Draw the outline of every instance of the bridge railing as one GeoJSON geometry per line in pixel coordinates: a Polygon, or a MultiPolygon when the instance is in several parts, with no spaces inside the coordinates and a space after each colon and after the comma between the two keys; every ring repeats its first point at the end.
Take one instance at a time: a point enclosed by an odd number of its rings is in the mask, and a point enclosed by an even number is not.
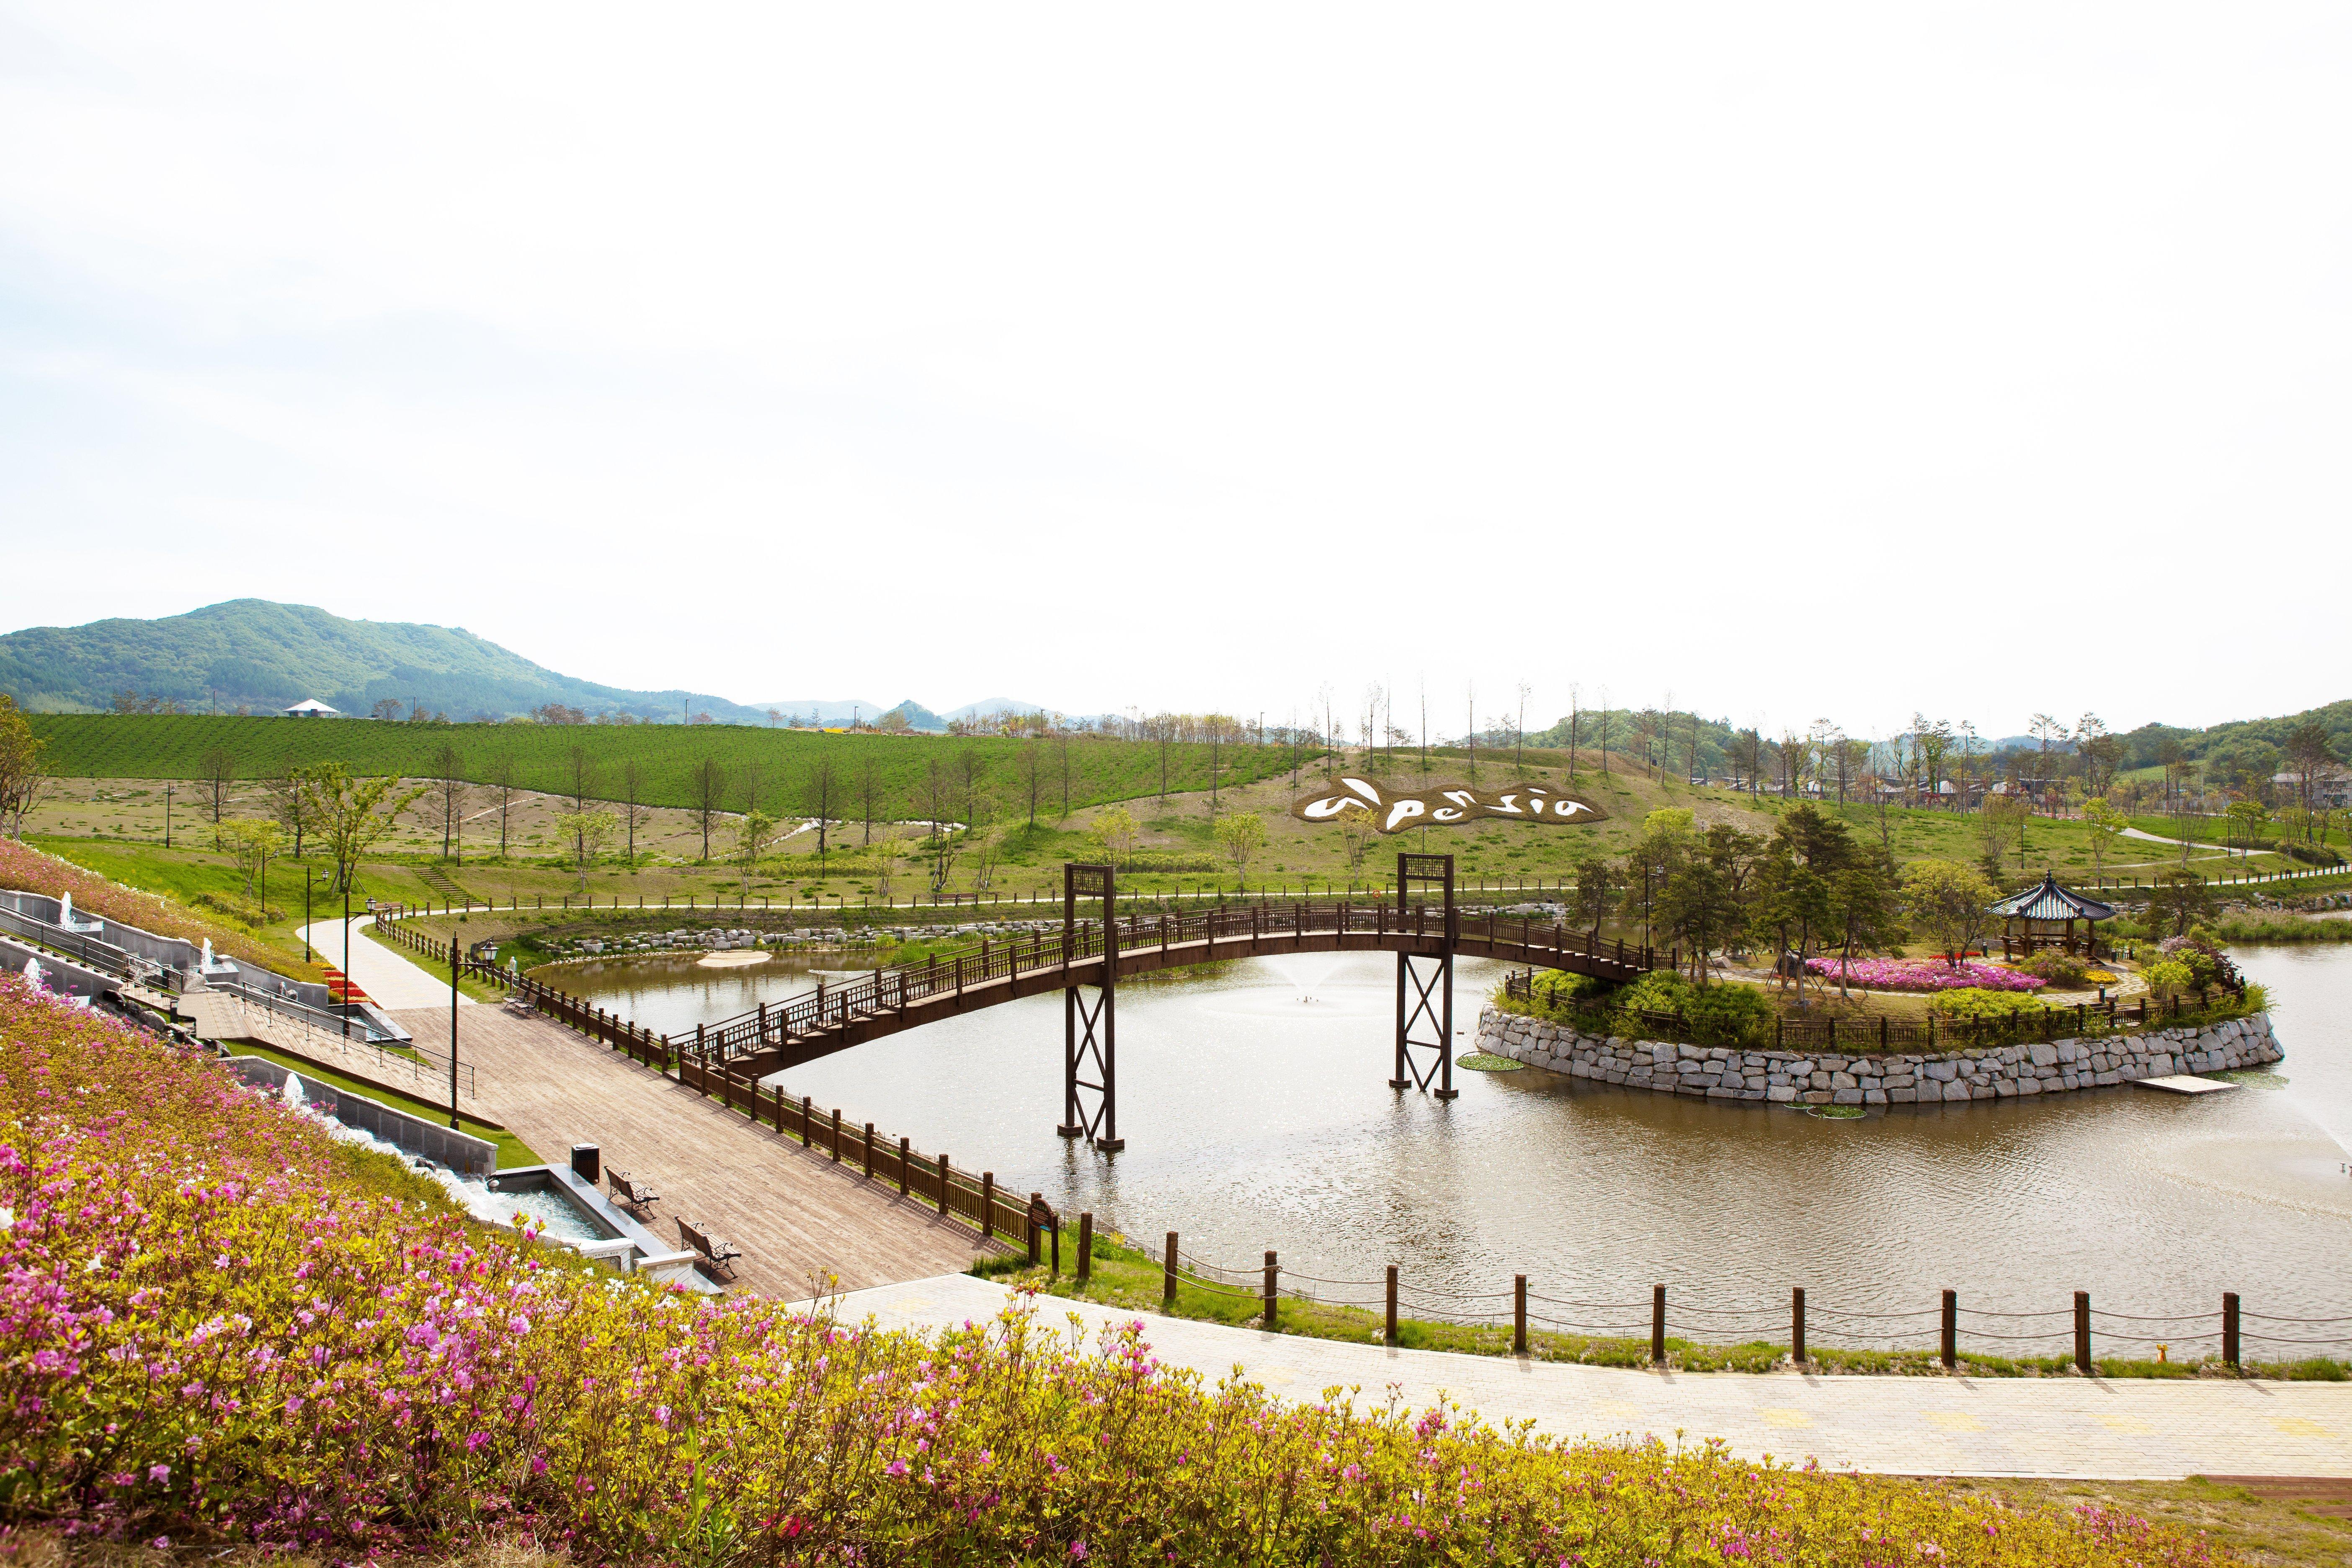
{"type": "MultiPolygon", "coordinates": [[[[986,938],[918,965],[887,966],[845,984],[816,989],[697,1029],[697,1048],[725,1060],[868,1014],[889,1011],[981,984],[1098,958],[1102,950],[1100,921],[1078,922],[1066,954],[1064,932],[1050,929],[998,939],[986,938]]],[[[1310,935],[1439,936],[1444,932],[1444,906],[1419,902],[1400,910],[1392,902],[1317,904],[1255,901],[1198,913],[1133,916],[1117,921],[1119,952],[1270,940],[1310,935]]],[[[1456,942],[1539,962],[1580,959],[1638,973],[1656,965],[1654,951],[1553,924],[1500,915],[1456,913],[1456,942]]]]}

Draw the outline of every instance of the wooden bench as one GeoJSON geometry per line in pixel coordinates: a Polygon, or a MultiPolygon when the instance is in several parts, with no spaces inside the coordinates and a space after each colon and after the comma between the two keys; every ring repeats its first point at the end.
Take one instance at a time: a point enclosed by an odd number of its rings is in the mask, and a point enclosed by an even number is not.
{"type": "Polygon", "coordinates": [[[649,1184],[632,1177],[627,1172],[609,1167],[606,1173],[608,1183],[615,1197],[624,1206],[635,1210],[646,1210],[661,1198],[649,1184]]]}
{"type": "Polygon", "coordinates": [[[730,1279],[734,1274],[732,1262],[742,1255],[739,1247],[680,1218],[676,1222],[681,1244],[697,1253],[715,1269],[724,1270],[730,1279]]]}
{"type": "Polygon", "coordinates": [[[502,1005],[503,1010],[509,1014],[520,1016],[533,1016],[536,1010],[529,1000],[519,994],[507,995],[502,1005]]]}

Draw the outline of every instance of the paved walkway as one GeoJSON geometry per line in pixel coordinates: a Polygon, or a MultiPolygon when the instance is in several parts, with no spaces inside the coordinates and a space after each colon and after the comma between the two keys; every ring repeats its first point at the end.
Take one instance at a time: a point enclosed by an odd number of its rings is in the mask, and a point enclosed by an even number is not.
{"type": "MultiPolygon", "coordinates": [[[[658,1237],[676,1239],[675,1221],[685,1218],[739,1245],[744,1253],[732,1283],[751,1294],[804,1298],[829,1274],[849,1289],[961,1270],[985,1248],[975,1230],[859,1173],[854,1163],[839,1164],[686,1087],[544,1018],[518,1016],[479,1005],[460,1016],[460,1059],[475,1068],[477,1098],[467,1107],[502,1123],[550,1163],[565,1163],[575,1142],[600,1144],[604,1164],[650,1183],[664,1196],[646,1223],[658,1237]]],[[[443,1005],[393,1014],[427,1051],[446,1050],[450,1010],[443,1005]]]]}
{"type": "MultiPolygon", "coordinates": [[[[373,916],[354,916],[352,921],[352,938],[348,962],[343,952],[343,927],[341,920],[316,921],[307,929],[307,939],[322,962],[343,971],[376,1005],[388,1011],[438,1006],[446,1012],[451,1000],[448,984],[399,953],[359,933],[373,922],[373,916]]],[[[460,995],[460,1005],[473,1005],[472,998],[460,995]]]]}
{"type": "MultiPolygon", "coordinates": [[[[1416,1351],[1288,1336],[1145,1314],[1146,1337],[1162,1361],[1196,1369],[1212,1383],[1238,1368],[1276,1394],[1307,1400],[1332,1385],[1358,1385],[1365,1401],[1384,1401],[1392,1384],[1418,1408],[1444,1392],[1491,1418],[1533,1417],[1539,1431],[1568,1436],[1654,1435],[1666,1441],[1722,1437],[1738,1452],[1877,1472],[2169,1479],[2198,1473],[2352,1477],[2352,1384],[2152,1380],[2002,1379],[1665,1373],[1416,1351]]],[[[848,1293],[836,1305],[845,1321],[872,1316],[885,1327],[925,1330],[993,1316],[1012,1295],[1004,1287],[962,1274],[848,1293]]],[[[1040,1321],[1061,1328],[1075,1310],[1093,1328],[1138,1314],[1039,1297],[1040,1321]]]]}

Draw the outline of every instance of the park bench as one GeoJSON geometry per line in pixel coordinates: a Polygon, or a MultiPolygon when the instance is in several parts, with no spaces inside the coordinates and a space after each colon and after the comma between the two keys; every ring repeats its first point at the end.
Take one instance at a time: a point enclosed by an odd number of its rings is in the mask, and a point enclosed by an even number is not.
{"type": "Polygon", "coordinates": [[[734,1276],[733,1261],[741,1256],[740,1248],[681,1218],[676,1222],[682,1245],[698,1254],[715,1269],[723,1269],[730,1279],[734,1276]]]}
{"type": "Polygon", "coordinates": [[[511,994],[505,998],[502,1005],[504,1012],[521,1016],[532,1016],[536,1010],[530,1002],[520,994],[511,994]]]}
{"type": "Polygon", "coordinates": [[[660,1200],[659,1195],[647,1182],[633,1178],[628,1173],[609,1167],[605,1173],[612,1191],[623,1205],[636,1210],[646,1210],[660,1200]]]}

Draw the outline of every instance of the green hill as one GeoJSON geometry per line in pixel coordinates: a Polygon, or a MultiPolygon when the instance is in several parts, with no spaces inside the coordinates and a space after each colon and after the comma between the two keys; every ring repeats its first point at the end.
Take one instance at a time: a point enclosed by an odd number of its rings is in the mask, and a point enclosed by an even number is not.
{"type": "MultiPolygon", "coordinates": [[[[855,816],[861,775],[870,764],[878,799],[893,815],[928,816],[933,787],[941,814],[962,811],[969,782],[993,799],[999,820],[1026,815],[1033,766],[1040,816],[1059,815],[1066,763],[1071,807],[1154,794],[1160,786],[1159,745],[1091,735],[1031,741],[808,732],[737,725],[450,724],[194,715],[34,714],[29,722],[47,745],[44,763],[60,777],[192,779],[209,775],[208,757],[218,752],[237,779],[262,779],[283,764],[339,760],[358,775],[435,776],[444,746],[454,751],[461,777],[490,784],[510,759],[517,788],[561,795],[572,791],[575,765],[587,769],[586,794],[600,799],[624,799],[627,765],[636,763],[640,803],[689,808],[698,805],[697,774],[707,761],[720,769],[717,805],[736,810],[752,795],[768,810],[811,810],[815,765],[832,763],[833,816],[855,816]]],[[[1287,771],[1291,753],[1280,746],[1223,745],[1214,755],[1220,780],[1226,787],[1287,771]]],[[[1213,752],[1206,743],[1171,743],[1166,786],[1171,793],[1208,788],[1213,752]]]]}
{"type": "Polygon", "coordinates": [[[764,713],[707,693],[632,690],[584,681],[551,670],[460,628],[345,619],[313,607],[244,598],[154,620],[110,619],[71,627],[35,627],[0,636],[0,687],[30,711],[104,712],[123,691],[199,712],[275,711],[312,697],[352,715],[364,715],[383,698],[417,704],[457,719],[505,718],[556,702],[593,714],[614,710],[657,721],[705,711],[721,721],[765,722],[764,713]]]}

